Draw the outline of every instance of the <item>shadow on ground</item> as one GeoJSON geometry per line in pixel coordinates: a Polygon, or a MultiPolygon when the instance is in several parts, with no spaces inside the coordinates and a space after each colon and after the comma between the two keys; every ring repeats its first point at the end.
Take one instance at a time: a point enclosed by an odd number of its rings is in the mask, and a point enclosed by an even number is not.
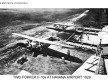
{"type": "Polygon", "coordinates": [[[44,55],[49,55],[55,57],[60,58],[64,57],[65,59],[66,60],[78,63],[82,63],[83,62],[80,58],[72,56],[70,56],[64,53],[62,53],[58,51],[44,47],[42,51],[44,55]]]}

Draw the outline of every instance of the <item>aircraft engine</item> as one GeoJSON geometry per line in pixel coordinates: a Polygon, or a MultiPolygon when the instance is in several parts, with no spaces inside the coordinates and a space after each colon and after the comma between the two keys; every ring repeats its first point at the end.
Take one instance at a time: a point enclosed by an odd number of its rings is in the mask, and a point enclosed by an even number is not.
{"type": "Polygon", "coordinates": [[[27,48],[29,49],[36,48],[37,44],[37,43],[31,40],[27,40],[27,48]]]}

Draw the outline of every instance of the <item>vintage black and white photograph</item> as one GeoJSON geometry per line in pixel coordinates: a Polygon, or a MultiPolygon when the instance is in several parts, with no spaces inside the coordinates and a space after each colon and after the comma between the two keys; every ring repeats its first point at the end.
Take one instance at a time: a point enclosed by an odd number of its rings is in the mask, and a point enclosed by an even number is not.
{"type": "Polygon", "coordinates": [[[28,75],[107,75],[108,73],[108,9],[106,8],[0,8],[0,75],[21,75],[19,74],[28,75]]]}

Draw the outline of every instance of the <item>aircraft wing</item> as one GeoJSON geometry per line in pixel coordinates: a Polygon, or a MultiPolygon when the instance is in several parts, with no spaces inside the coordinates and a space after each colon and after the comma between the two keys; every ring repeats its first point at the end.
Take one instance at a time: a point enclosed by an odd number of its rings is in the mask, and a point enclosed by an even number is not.
{"type": "Polygon", "coordinates": [[[14,35],[16,35],[30,40],[39,42],[49,44],[53,45],[60,46],[68,48],[73,48],[73,46],[63,44],[55,42],[49,41],[50,40],[41,39],[29,36],[16,33],[11,33],[14,35]]]}
{"type": "Polygon", "coordinates": [[[61,46],[67,48],[73,48],[74,46],[78,47],[82,47],[90,49],[96,49],[94,50],[98,49],[96,47],[92,47],[87,45],[83,45],[75,43],[70,43],[72,44],[68,43],[70,42],[64,43],[55,42],[43,39],[41,39],[29,36],[16,33],[11,33],[14,35],[16,35],[30,40],[39,42],[52,45],[61,46]]]}

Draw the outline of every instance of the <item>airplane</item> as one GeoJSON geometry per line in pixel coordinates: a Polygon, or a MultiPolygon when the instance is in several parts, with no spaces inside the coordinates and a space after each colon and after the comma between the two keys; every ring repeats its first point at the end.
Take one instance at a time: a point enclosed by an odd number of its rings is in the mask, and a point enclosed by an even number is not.
{"type": "MultiPolygon", "coordinates": [[[[107,32],[108,28],[108,25],[107,25],[101,29],[94,28],[80,27],[76,27],[70,26],[68,30],[68,26],[67,29],[63,29],[65,30],[58,28],[57,30],[56,27],[48,27],[46,28],[51,29],[61,32],[59,31],[66,33],[67,32],[71,34],[69,38],[69,39],[74,38],[75,41],[73,42],[82,43],[83,43],[95,45],[99,45],[101,38],[102,40],[102,44],[108,44],[107,40],[108,40],[108,39],[105,39],[108,37],[108,32],[107,34],[108,30],[107,32]]],[[[59,27],[64,26],[66,25],[59,25],[59,27]]]]}
{"type": "MultiPolygon", "coordinates": [[[[41,48],[44,48],[40,51],[44,51],[44,54],[47,50],[47,54],[49,52],[48,49],[45,48],[47,48],[51,45],[54,45],[64,47],[72,49],[71,48],[73,49],[73,46],[82,46],[82,47],[86,46],[85,44],[84,46],[79,44],[74,44],[73,42],[73,45],[70,45],[65,43],[63,44],[59,42],[54,42],[47,39],[41,39],[29,36],[16,33],[12,33],[13,35],[17,35],[18,36],[23,37],[32,41],[33,41],[36,46],[37,41],[38,43],[39,41],[41,45],[41,42],[43,45],[43,43],[47,45],[41,48]]],[[[105,68],[103,58],[101,57],[101,53],[100,56],[98,59],[96,59],[97,60],[99,60],[98,63],[94,64],[94,61],[95,63],[95,59],[92,58],[93,59],[93,63],[87,64],[89,63],[86,62],[87,67],[83,67],[87,69],[84,70],[84,72],[89,71],[94,72],[89,69],[93,67],[96,65],[97,65],[96,72],[95,70],[96,75],[101,74],[105,74],[104,69],[105,68]],[[87,68],[88,66],[89,65],[89,68],[87,68]],[[91,64],[91,67],[90,65],[91,64]]],[[[49,54],[54,55],[58,57],[62,57],[60,56],[67,57],[65,59],[75,61],[73,62],[76,62],[76,59],[78,63],[81,63],[82,61],[76,57],[69,56],[71,57],[71,59],[67,58],[69,57],[65,55],[67,54],[59,53],[61,52],[56,53],[58,52],[55,53],[54,49],[52,53],[49,54]]],[[[94,47],[95,50],[98,50],[97,47],[94,47]]],[[[33,44],[31,41],[31,45],[33,45],[33,44]]],[[[89,48],[88,46],[89,49],[90,47],[88,44],[89,48]]],[[[92,50],[93,48],[91,46],[92,50]]],[[[37,51],[36,48],[35,51],[37,51]]],[[[88,73],[92,74],[89,72],[88,72],[88,73]]],[[[97,58],[97,56],[95,57],[97,58]]],[[[79,70],[78,71],[79,73],[79,70]]]]}
{"type": "Polygon", "coordinates": [[[83,32],[84,34],[84,30],[86,33],[92,34],[95,33],[93,34],[97,34],[94,32],[98,32],[102,30],[101,29],[93,28],[81,27],[73,25],[65,25],[58,23],[56,23],[52,26],[54,27],[47,27],[45,28],[52,29],[58,31],[66,32],[71,33],[75,31],[78,33],[82,34],[83,32]],[[87,32],[88,31],[90,32],[87,32]]]}
{"type": "MultiPolygon", "coordinates": [[[[61,47],[71,49],[75,49],[76,47],[79,48],[79,47],[82,48],[91,49],[93,51],[97,52],[97,46],[83,45],[84,44],[73,43],[66,41],[61,42],[63,41],[52,41],[48,40],[52,37],[48,37],[47,39],[42,39],[29,36],[21,34],[15,33],[11,33],[14,35],[19,36],[25,38],[29,40],[29,43],[27,43],[27,47],[30,47],[30,51],[32,49],[34,49],[35,52],[37,50],[33,48],[36,48],[40,51],[44,51],[44,52],[44,54],[47,49],[46,48],[50,47],[50,45],[60,46],[61,47]],[[42,49],[41,50],[41,48],[42,48],[42,49]],[[44,49],[45,49],[46,50],[44,50],[44,49]]],[[[70,54],[67,54],[66,52],[66,54],[70,56],[70,54]]],[[[61,53],[57,54],[60,55],[60,54],[61,53]]],[[[63,55],[62,53],[61,56],[63,55]]],[[[58,50],[57,49],[57,51],[58,51],[58,50]]],[[[60,50],[59,49],[59,51],[60,51],[60,50]]]]}
{"type": "MultiPolygon", "coordinates": [[[[65,54],[62,50],[58,50],[60,51],[54,49],[49,46],[53,46],[51,47],[55,46],[59,46],[64,48],[73,49],[74,48],[71,44],[71,46],[67,44],[63,43],[60,43],[60,41],[56,41],[56,42],[48,40],[49,39],[42,39],[29,36],[21,34],[16,33],[12,33],[13,35],[22,37],[28,39],[27,41],[29,40],[29,43],[31,47],[29,47],[33,49],[29,49],[33,51],[31,52],[33,52],[45,55],[49,55],[57,57],[63,59],[75,62],[80,63],[82,63],[82,60],[76,57],[72,56],[69,54],[69,49],[68,52],[65,50],[65,54]]],[[[27,42],[22,42],[23,43],[28,45],[26,46],[29,46],[27,42]]],[[[34,57],[36,56],[34,55],[33,55],[34,57]]],[[[96,49],[95,47],[94,49],[96,49]]]]}

